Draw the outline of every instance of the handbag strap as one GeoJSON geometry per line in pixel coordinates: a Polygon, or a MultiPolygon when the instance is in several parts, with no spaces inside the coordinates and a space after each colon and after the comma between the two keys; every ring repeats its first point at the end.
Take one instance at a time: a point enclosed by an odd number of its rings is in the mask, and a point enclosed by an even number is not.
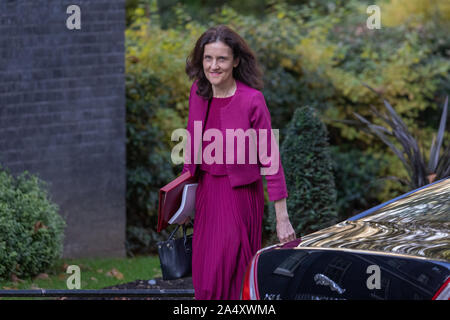
{"type": "Polygon", "coordinates": [[[184,223],[182,226],[183,230],[183,234],[184,244],[185,248],[187,245],[187,239],[186,226],[184,223]]]}
{"type": "Polygon", "coordinates": [[[208,118],[210,107],[210,106],[212,102],[212,98],[211,97],[208,101],[207,110],[205,120],[205,124],[202,130],[202,140],[203,138],[203,133],[206,127],[206,125],[208,118]]]}
{"type": "MultiPolygon", "coordinates": [[[[170,233],[168,240],[172,240],[174,237],[174,236],[180,227],[181,225],[183,230],[183,235],[184,241],[186,244],[186,239],[187,235],[186,231],[187,227],[184,223],[183,225],[178,224],[176,228],[170,233]]],[[[193,224],[191,220],[190,223],[193,228],[193,224]]]]}
{"type": "Polygon", "coordinates": [[[180,226],[179,223],[176,228],[173,230],[169,236],[168,240],[172,240],[175,234],[178,230],[180,226]]]}
{"type": "MultiPolygon", "coordinates": [[[[212,98],[211,97],[208,101],[206,114],[204,126],[202,126],[202,131],[201,138],[203,142],[203,137],[204,131],[206,127],[206,125],[208,118],[211,102],[212,102],[212,98]]],[[[201,153],[202,152],[202,148],[199,148],[198,153],[201,153]]],[[[198,158],[198,154],[197,155],[197,160],[198,158]]]]}

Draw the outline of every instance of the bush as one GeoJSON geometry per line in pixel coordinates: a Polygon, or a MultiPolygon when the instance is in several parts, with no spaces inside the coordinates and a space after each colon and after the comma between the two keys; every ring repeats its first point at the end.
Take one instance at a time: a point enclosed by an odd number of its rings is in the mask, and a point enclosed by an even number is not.
{"type": "Polygon", "coordinates": [[[163,240],[165,233],[158,235],[154,229],[157,224],[158,195],[159,189],[175,177],[173,171],[171,163],[166,159],[170,159],[170,152],[165,145],[162,131],[155,126],[155,111],[159,105],[164,105],[165,96],[153,96],[152,94],[160,84],[154,77],[148,76],[144,79],[138,79],[136,75],[130,74],[127,77],[127,89],[126,93],[127,99],[127,183],[127,236],[126,247],[128,255],[154,253],[156,249],[156,242],[163,240]],[[149,97],[141,98],[141,96],[148,95],[149,97]]]}
{"type": "MultiPolygon", "coordinates": [[[[433,181],[433,179],[439,180],[445,178],[450,175],[450,149],[444,147],[444,152],[441,156],[441,149],[444,138],[446,123],[448,103],[448,96],[444,104],[440,122],[439,128],[434,137],[429,154],[428,159],[426,159],[425,152],[421,145],[412,134],[393,108],[385,99],[384,103],[389,115],[384,115],[373,108],[372,112],[389,126],[388,128],[368,122],[365,118],[356,113],[355,114],[359,121],[364,125],[363,130],[372,135],[378,138],[386,144],[402,162],[410,177],[402,183],[413,189],[419,188],[433,181]],[[396,144],[400,144],[401,148],[397,147],[396,144]]],[[[399,181],[404,181],[398,178],[399,181]]]]}
{"type": "Polygon", "coordinates": [[[63,231],[65,223],[59,214],[57,206],[50,201],[44,181],[26,172],[15,178],[0,167],[0,278],[7,279],[13,274],[23,278],[41,273],[53,265],[62,254],[63,244],[63,231]]]}
{"type": "MultiPolygon", "coordinates": [[[[288,191],[287,208],[291,223],[295,230],[297,235],[310,233],[326,227],[336,222],[336,192],[334,179],[332,171],[333,167],[330,155],[326,128],[316,114],[314,109],[307,107],[296,109],[288,127],[286,137],[280,148],[288,191]]],[[[276,227],[276,216],[273,204],[269,209],[268,228],[273,232],[276,227]]]]}
{"type": "Polygon", "coordinates": [[[369,154],[366,154],[358,149],[344,150],[336,146],[330,149],[333,161],[333,168],[337,194],[337,204],[339,221],[344,220],[378,204],[376,197],[383,184],[381,179],[377,179],[377,174],[386,163],[369,154]]]}

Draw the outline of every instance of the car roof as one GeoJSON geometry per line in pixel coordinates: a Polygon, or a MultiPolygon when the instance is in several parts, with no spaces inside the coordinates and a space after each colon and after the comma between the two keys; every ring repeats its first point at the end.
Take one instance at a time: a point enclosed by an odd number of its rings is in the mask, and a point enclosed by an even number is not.
{"type": "Polygon", "coordinates": [[[309,247],[334,249],[374,251],[382,253],[407,255],[441,261],[450,261],[450,178],[446,178],[407,193],[373,208],[335,225],[304,236],[298,247],[309,247]]]}
{"type": "Polygon", "coordinates": [[[408,192],[404,194],[383,203],[379,205],[364,211],[346,220],[352,221],[360,219],[369,215],[376,211],[377,211],[389,205],[398,201],[406,198],[410,196],[416,196],[422,192],[425,192],[434,186],[438,185],[446,188],[450,188],[450,177],[442,179],[408,192]]]}

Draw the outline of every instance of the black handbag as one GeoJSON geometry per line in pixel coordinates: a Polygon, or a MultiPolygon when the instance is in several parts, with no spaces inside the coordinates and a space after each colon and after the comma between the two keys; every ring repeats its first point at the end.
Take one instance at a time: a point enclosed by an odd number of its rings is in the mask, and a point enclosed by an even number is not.
{"type": "Polygon", "coordinates": [[[183,237],[181,238],[174,239],[174,236],[180,226],[179,225],[173,230],[168,239],[157,243],[160,262],[162,272],[163,280],[171,280],[191,276],[192,274],[192,234],[187,235],[186,230],[187,227],[183,223],[183,237]]]}

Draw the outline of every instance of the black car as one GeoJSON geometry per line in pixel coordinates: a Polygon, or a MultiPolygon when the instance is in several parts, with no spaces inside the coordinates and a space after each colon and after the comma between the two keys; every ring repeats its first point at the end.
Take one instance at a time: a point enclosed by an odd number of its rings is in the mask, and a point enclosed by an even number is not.
{"type": "Polygon", "coordinates": [[[241,292],[241,300],[301,300],[378,299],[382,300],[401,299],[441,299],[448,300],[450,296],[450,178],[446,178],[405,194],[355,216],[335,225],[284,244],[278,244],[259,250],[248,266],[241,292]]]}

